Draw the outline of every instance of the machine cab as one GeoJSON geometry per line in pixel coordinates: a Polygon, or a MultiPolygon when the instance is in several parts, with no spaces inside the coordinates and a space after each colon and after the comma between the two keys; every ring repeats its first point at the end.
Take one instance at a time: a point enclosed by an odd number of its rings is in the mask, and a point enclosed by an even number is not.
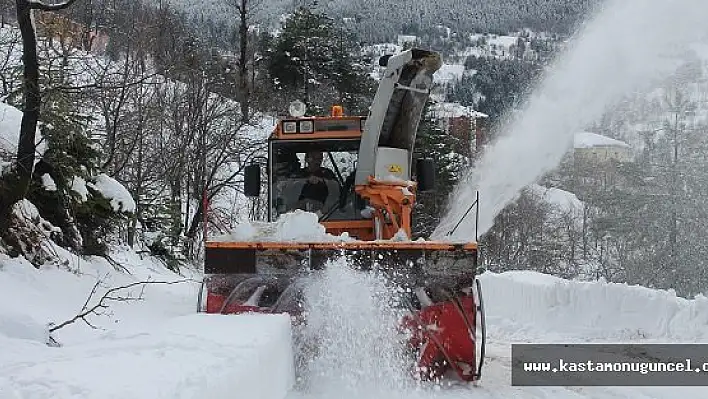
{"type": "Polygon", "coordinates": [[[332,110],[332,115],[324,117],[302,117],[292,116],[280,119],[269,139],[268,146],[268,221],[276,221],[280,215],[299,209],[317,214],[329,233],[340,234],[346,231],[352,236],[362,239],[369,239],[373,233],[373,223],[367,213],[366,203],[355,191],[355,177],[362,133],[366,118],[358,116],[344,116],[341,107],[335,106],[332,110]]]}

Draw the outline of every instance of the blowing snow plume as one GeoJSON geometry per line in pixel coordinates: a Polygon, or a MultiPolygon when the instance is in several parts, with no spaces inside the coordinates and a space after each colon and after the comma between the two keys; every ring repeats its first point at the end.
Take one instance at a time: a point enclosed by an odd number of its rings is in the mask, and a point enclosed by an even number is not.
{"type": "Polygon", "coordinates": [[[307,314],[307,325],[302,332],[308,340],[316,342],[316,353],[307,366],[304,378],[308,397],[361,398],[361,392],[399,392],[410,384],[411,378],[407,371],[411,365],[406,364],[401,337],[397,329],[400,315],[395,306],[396,290],[387,284],[385,278],[374,272],[364,272],[356,270],[349,265],[347,258],[343,257],[329,261],[324,269],[311,278],[304,291],[307,314]]]}
{"type": "Polygon", "coordinates": [[[479,235],[493,227],[494,219],[506,206],[517,198],[521,190],[557,166],[572,144],[573,134],[600,118],[606,110],[628,93],[644,89],[675,71],[679,64],[678,55],[688,45],[701,39],[707,33],[708,3],[704,0],[610,0],[599,14],[578,33],[566,51],[548,71],[519,115],[506,123],[501,130],[503,134],[495,143],[487,148],[476,166],[468,172],[450,196],[449,210],[433,234],[435,239],[470,240],[475,236],[475,215],[468,215],[452,235],[447,236],[475,200],[476,192],[480,192],[479,235]]]}

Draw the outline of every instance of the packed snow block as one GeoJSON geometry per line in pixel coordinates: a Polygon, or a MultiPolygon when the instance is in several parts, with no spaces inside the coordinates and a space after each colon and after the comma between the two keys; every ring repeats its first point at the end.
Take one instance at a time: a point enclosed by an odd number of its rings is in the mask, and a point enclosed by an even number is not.
{"type": "Polygon", "coordinates": [[[199,314],[174,319],[157,330],[127,337],[101,340],[76,347],[53,348],[42,357],[6,365],[0,369],[0,399],[80,398],[183,399],[201,398],[218,399],[283,399],[294,383],[294,370],[291,341],[290,319],[284,315],[244,315],[232,316],[199,314]]]}
{"type": "Polygon", "coordinates": [[[708,342],[708,298],[701,296],[691,300],[677,297],[674,292],[600,281],[594,282],[572,281],[529,271],[518,271],[498,274],[486,273],[480,276],[483,288],[484,299],[490,334],[521,342],[560,342],[572,337],[582,340],[625,342],[640,340],[650,340],[660,342],[708,342]]]}

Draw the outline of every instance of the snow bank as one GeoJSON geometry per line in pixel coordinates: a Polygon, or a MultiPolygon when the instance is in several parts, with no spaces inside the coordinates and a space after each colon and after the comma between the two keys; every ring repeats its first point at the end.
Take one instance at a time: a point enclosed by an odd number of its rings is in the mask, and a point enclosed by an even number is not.
{"type": "Polygon", "coordinates": [[[340,236],[336,236],[326,233],[324,226],[319,223],[318,218],[316,214],[299,210],[294,211],[283,215],[274,223],[260,222],[246,222],[237,226],[234,230],[226,234],[210,238],[210,241],[251,241],[274,242],[332,242],[353,241],[346,233],[340,236]]]}
{"type": "Polygon", "coordinates": [[[160,328],[146,333],[116,339],[94,342],[80,347],[45,349],[43,357],[25,356],[0,368],[0,398],[83,398],[180,399],[209,397],[213,399],[241,397],[246,398],[280,399],[285,397],[294,382],[294,375],[290,342],[290,321],[287,316],[271,315],[245,315],[235,317],[203,314],[182,317],[170,321],[160,328]]]}
{"type": "Polygon", "coordinates": [[[512,341],[531,342],[569,341],[568,336],[578,341],[623,341],[650,340],[668,342],[708,342],[708,298],[701,296],[693,300],[680,299],[671,291],[662,291],[616,283],[571,281],[533,272],[522,271],[498,274],[488,273],[481,274],[486,311],[490,326],[488,330],[492,336],[504,336],[512,341]]]}
{"type": "Polygon", "coordinates": [[[117,212],[135,212],[136,206],[135,202],[128,190],[119,182],[106,174],[101,174],[94,178],[94,182],[87,184],[102,194],[105,198],[109,199],[113,208],[117,212]]]}
{"type": "Polygon", "coordinates": [[[579,200],[575,194],[558,188],[549,188],[535,184],[528,187],[530,191],[541,198],[546,202],[557,207],[560,211],[575,214],[582,212],[584,207],[583,202],[579,200]]]}
{"type": "Polygon", "coordinates": [[[595,133],[587,132],[577,133],[574,137],[574,148],[612,147],[622,147],[627,148],[630,146],[628,144],[622,141],[614,139],[601,135],[595,133]]]}
{"type": "MultiPolygon", "coordinates": [[[[4,103],[0,102],[0,156],[4,155],[3,154],[12,156],[16,155],[22,117],[22,112],[16,108],[4,103]]],[[[40,132],[37,129],[36,137],[36,141],[38,145],[37,150],[40,154],[44,151],[46,146],[42,139],[40,132]]]]}
{"type": "MultiPolygon", "coordinates": [[[[196,313],[196,302],[199,284],[191,280],[189,270],[183,277],[170,272],[155,258],[143,258],[131,251],[113,251],[111,258],[130,271],[130,275],[118,271],[103,258],[75,257],[57,246],[58,266],[47,265],[37,269],[22,258],[11,258],[0,253],[0,399],[49,398],[94,399],[127,398],[136,399],[231,398],[236,397],[274,399],[282,399],[293,383],[292,355],[289,317],[276,315],[214,316],[196,313]],[[142,301],[111,303],[107,313],[89,316],[88,321],[99,328],[94,330],[80,320],[52,334],[63,347],[47,347],[49,322],[58,323],[73,317],[82,307],[97,278],[103,281],[98,290],[99,297],[108,288],[146,280],[174,283],[145,286],[142,301]]],[[[120,294],[138,296],[141,292],[140,286],[120,294]]]]}

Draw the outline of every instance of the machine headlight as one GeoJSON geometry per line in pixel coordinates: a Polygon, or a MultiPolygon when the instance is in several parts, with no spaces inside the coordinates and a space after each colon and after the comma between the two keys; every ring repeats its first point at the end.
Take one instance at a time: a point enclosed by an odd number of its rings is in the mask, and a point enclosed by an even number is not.
{"type": "Polygon", "coordinates": [[[307,121],[303,121],[299,122],[300,132],[301,133],[312,133],[314,130],[314,125],[313,121],[309,120],[307,121]]]}
{"type": "Polygon", "coordinates": [[[284,133],[288,134],[292,134],[297,133],[297,122],[291,121],[289,122],[284,122],[283,125],[283,129],[284,133]]]}

